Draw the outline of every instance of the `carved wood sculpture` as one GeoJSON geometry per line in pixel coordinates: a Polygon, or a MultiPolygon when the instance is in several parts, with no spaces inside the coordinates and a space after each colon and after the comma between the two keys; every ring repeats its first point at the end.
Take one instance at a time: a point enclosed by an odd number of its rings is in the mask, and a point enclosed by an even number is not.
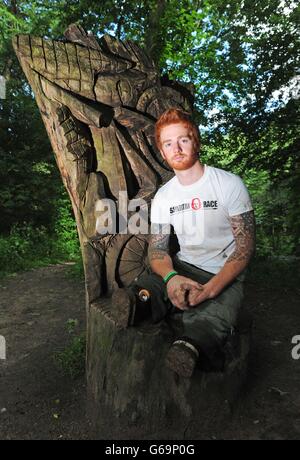
{"type": "Polygon", "coordinates": [[[153,327],[117,331],[110,316],[108,300],[115,286],[128,286],[146,267],[147,235],[118,234],[101,236],[96,231],[96,220],[101,218],[96,211],[97,203],[105,198],[113,199],[118,205],[120,191],[126,191],[129,199],[142,198],[149,204],[159,185],[170,179],[172,173],[162,159],[154,143],[154,122],[165,109],[175,105],[191,112],[192,96],[188,89],[161,79],[153,63],[142,49],[130,41],[122,42],[108,35],[103,36],[99,41],[76,25],[70,25],[65,34],[65,39],[57,41],[21,34],[14,38],[13,45],[24,72],[33,90],[54,151],[64,184],[70,196],[76,220],[83,256],[86,284],[88,334],[87,339],[87,370],[89,395],[103,436],[116,436],[124,423],[132,425],[134,431],[142,436],[148,431],[155,437],[155,429],[165,424],[169,416],[180,417],[180,422],[176,422],[177,429],[184,419],[183,430],[195,407],[199,411],[199,387],[196,379],[192,382],[180,381],[165,371],[163,364],[164,354],[172,337],[171,330],[166,324],[153,327]]]}

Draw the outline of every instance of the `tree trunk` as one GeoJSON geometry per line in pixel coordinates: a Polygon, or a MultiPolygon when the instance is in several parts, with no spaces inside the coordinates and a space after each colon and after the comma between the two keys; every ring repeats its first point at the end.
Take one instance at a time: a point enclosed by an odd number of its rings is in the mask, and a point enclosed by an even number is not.
{"type": "Polygon", "coordinates": [[[248,359],[250,348],[249,322],[235,337],[228,341],[225,347],[225,368],[213,371],[204,370],[200,366],[196,369],[191,379],[179,377],[165,366],[165,356],[172,342],[180,330],[180,325],[164,321],[157,325],[144,324],[139,327],[117,332],[109,316],[109,305],[93,303],[90,310],[88,327],[89,331],[87,374],[89,385],[89,411],[101,439],[199,439],[204,431],[225,424],[235,406],[247,377],[248,359]]]}

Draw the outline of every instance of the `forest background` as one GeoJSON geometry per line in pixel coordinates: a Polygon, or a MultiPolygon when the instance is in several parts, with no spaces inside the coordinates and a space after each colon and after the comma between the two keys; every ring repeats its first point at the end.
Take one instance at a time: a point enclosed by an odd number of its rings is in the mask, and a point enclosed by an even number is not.
{"type": "Polygon", "coordinates": [[[76,228],[68,196],[63,187],[46,132],[33,95],[12,49],[11,38],[18,33],[27,33],[59,39],[69,24],[77,22],[100,38],[106,32],[122,40],[131,39],[143,46],[154,60],[161,73],[176,81],[195,85],[195,118],[200,127],[202,139],[201,161],[240,174],[249,188],[255,210],[257,223],[257,250],[255,263],[262,267],[275,267],[277,274],[293,272],[300,255],[300,219],[299,192],[300,184],[298,119],[300,86],[299,65],[299,2],[282,0],[243,0],[239,2],[231,0],[117,0],[40,0],[0,0],[0,73],[6,81],[6,97],[0,101],[0,277],[17,271],[63,261],[74,261],[80,274],[82,265],[76,228]]]}

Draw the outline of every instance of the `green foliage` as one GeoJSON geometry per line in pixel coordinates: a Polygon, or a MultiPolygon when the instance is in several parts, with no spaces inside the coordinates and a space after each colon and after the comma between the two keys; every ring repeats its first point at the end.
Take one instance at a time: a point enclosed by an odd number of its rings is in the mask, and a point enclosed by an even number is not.
{"type": "Polygon", "coordinates": [[[299,64],[299,34],[296,29],[299,18],[299,4],[286,2],[279,0],[245,0],[241,3],[224,0],[207,0],[202,2],[188,2],[189,8],[182,2],[168,2],[166,16],[162,16],[160,22],[166,32],[163,39],[165,44],[160,59],[160,66],[174,79],[193,83],[195,88],[195,101],[198,112],[198,121],[204,127],[203,143],[212,145],[236,152],[236,162],[243,161],[246,168],[256,166],[269,170],[276,177],[289,165],[291,174],[298,163],[299,139],[297,121],[299,117],[299,105],[296,101],[297,85],[295,78],[299,64]],[[246,142],[239,143],[242,136],[246,142]]]}
{"type": "Polygon", "coordinates": [[[79,277],[82,272],[82,267],[79,242],[73,215],[69,201],[66,196],[57,202],[56,207],[57,216],[55,220],[54,230],[42,226],[38,227],[31,224],[25,223],[22,225],[14,225],[7,236],[0,235],[0,277],[22,270],[28,269],[53,263],[60,263],[66,260],[74,261],[76,265],[73,271],[79,277]]]}
{"type": "Polygon", "coordinates": [[[56,202],[56,217],[54,225],[54,232],[56,244],[56,250],[62,254],[68,257],[69,260],[76,260],[80,251],[79,242],[76,225],[69,198],[65,195],[56,202]]]}
{"type": "Polygon", "coordinates": [[[49,246],[49,242],[46,228],[42,227],[38,228],[28,225],[24,227],[18,226],[13,226],[8,236],[0,236],[0,277],[12,273],[22,270],[51,263],[51,262],[56,261],[50,255],[51,250],[49,246]]]}
{"type": "Polygon", "coordinates": [[[74,379],[84,374],[85,370],[85,361],[86,341],[85,334],[82,333],[78,335],[77,328],[78,330],[78,320],[74,319],[69,319],[66,324],[66,328],[69,335],[69,342],[65,349],[61,351],[57,351],[53,356],[56,366],[66,375],[74,379]]]}
{"type": "MultiPolygon", "coordinates": [[[[243,161],[237,162],[238,153],[228,147],[228,142],[217,148],[213,145],[204,147],[202,158],[206,163],[231,171],[241,176],[246,184],[250,194],[256,217],[257,235],[257,243],[256,248],[258,257],[288,255],[299,255],[300,245],[300,211],[297,205],[297,198],[294,194],[299,186],[300,176],[295,172],[293,176],[288,177],[283,171],[282,177],[275,181],[271,172],[265,169],[258,168],[247,168],[243,161]]],[[[241,151],[246,141],[245,137],[240,137],[238,140],[241,151]]]]}
{"type": "Polygon", "coordinates": [[[8,1],[0,5],[0,56],[5,55],[7,58],[7,52],[8,46],[12,37],[16,34],[21,33],[28,33],[30,30],[30,25],[22,15],[16,14],[15,10],[7,5],[8,1]]]}
{"type": "Polygon", "coordinates": [[[282,181],[278,186],[275,187],[267,171],[248,170],[245,180],[251,195],[255,211],[257,227],[257,255],[261,257],[270,255],[275,256],[284,256],[295,254],[297,247],[297,241],[294,240],[293,226],[291,224],[290,218],[295,209],[290,206],[289,188],[288,184],[284,185],[282,181]]]}
{"type": "Polygon", "coordinates": [[[31,223],[38,226],[48,226],[53,219],[55,211],[55,202],[62,193],[61,182],[46,133],[39,114],[31,95],[24,93],[24,88],[12,79],[7,86],[7,99],[0,104],[0,135],[1,139],[0,152],[0,211],[1,215],[0,232],[7,233],[12,226],[21,222],[31,223]]]}
{"type": "Polygon", "coordinates": [[[20,257],[29,257],[34,252],[43,260],[59,255],[79,261],[76,265],[82,271],[80,259],[76,255],[78,240],[68,199],[62,190],[61,182],[46,133],[33,97],[12,49],[11,38],[15,33],[30,33],[60,39],[69,23],[77,22],[100,38],[103,33],[111,33],[122,39],[131,39],[144,46],[156,64],[169,78],[194,85],[196,118],[202,129],[203,159],[213,165],[237,172],[247,181],[255,206],[258,224],[258,245],[260,254],[299,254],[300,211],[297,205],[299,185],[299,137],[297,124],[299,109],[295,76],[299,65],[299,34],[297,30],[299,19],[299,4],[282,0],[244,0],[240,3],[229,0],[144,0],[137,2],[130,0],[22,0],[16,1],[4,0],[0,6],[0,73],[7,78],[7,99],[0,102],[0,232],[3,236],[0,243],[0,255],[9,267],[23,267],[20,257]],[[34,239],[33,230],[40,232],[39,240],[47,252],[42,257],[36,237],[34,248],[23,234],[26,227],[34,239]],[[20,240],[22,248],[9,258],[11,243],[20,240]]]}

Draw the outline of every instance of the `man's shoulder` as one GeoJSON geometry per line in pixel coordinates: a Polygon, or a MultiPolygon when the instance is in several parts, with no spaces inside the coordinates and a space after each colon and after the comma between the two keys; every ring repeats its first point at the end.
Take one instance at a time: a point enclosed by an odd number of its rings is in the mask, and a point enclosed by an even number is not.
{"type": "Polygon", "coordinates": [[[213,183],[218,184],[220,190],[224,193],[229,193],[233,190],[245,188],[245,185],[241,177],[237,174],[218,168],[214,167],[210,167],[210,179],[213,183]]]}
{"type": "Polygon", "coordinates": [[[241,180],[240,176],[234,173],[220,168],[209,166],[210,172],[210,176],[212,177],[214,176],[220,179],[221,180],[227,181],[229,182],[233,180],[237,181],[241,180]]]}
{"type": "Polygon", "coordinates": [[[220,191],[220,196],[224,206],[227,207],[230,216],[241,214],[245,212],[253,209],[250,198],[249,193],[245,184],[241,177],[237,174],[230,172],[217,168],[212,168],[211,176],[214,176],[217,185],[216,189],[220,191]]]}

